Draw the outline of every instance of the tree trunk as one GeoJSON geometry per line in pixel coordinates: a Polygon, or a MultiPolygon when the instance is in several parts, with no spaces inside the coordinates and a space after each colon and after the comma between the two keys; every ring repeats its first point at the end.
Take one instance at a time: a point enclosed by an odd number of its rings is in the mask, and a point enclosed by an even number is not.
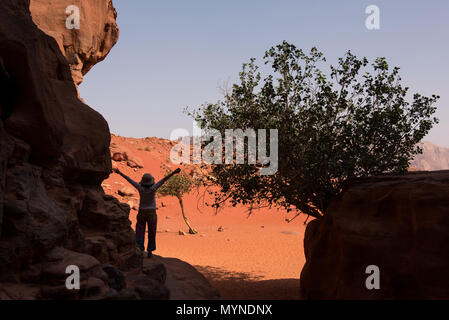
{"type": "Polygon", "coordinates": [[[189,233],[192,234],[197,234],[198,232],[194,229],[191,226],[185,214],[182,198],[183,197],[178,197],[179,202],[182,212],[183,217],[185,222],[189,228],[189,233]]]}

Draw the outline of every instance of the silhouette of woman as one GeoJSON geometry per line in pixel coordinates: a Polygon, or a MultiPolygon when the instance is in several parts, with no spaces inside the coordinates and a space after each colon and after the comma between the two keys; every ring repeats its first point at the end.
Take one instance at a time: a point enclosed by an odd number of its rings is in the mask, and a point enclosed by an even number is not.
{"type": "Polygon", "coordinates": [[[157,189],[161,187],[169,178],[181,171],[179,168],[174,171],[155,184],[154,182],[154,178],[151,174],[147,173],[143,175],[140,183],[138,183],[126,175],[121,172],[118,168],[114,168],[112,171],[120,175],[124,178],[139,191],[140,199],[139,211],[137,216],[136,231],[136,242],[139,248],[144,252],[145,248],[144,244],[146,227],[148,224],[148,244],[147,248],[148,254],[148,258],[152,258],[152,253],[156,248],[157,217],[155,196],[157,189]]]}

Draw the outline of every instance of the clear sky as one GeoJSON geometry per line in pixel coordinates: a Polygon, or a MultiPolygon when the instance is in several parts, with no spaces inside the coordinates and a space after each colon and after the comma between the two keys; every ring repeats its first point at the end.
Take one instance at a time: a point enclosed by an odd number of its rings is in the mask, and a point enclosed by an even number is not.
{"type": "Polygon", "coordinates": [[[104,62],[97,65],[89,72],[80,88],[81,95],[88,104],[102,114],[109,123],[111,132],[124,136],[142,137],[155,136],[168,138],[173,129],[184,128],[191,132],[192,120],[182,112],[186,106],[197,107],[206,102],[214,102],[221,98],[219,84],[235,81],[242,64],[252,57],[260,58],[267,49],[286,40],[307,51],[315,45],[332,62],[349,50],[358,55],[372,59],[379,56],[385,56],[391,65],[399,66],[404,83],[414,92],[430,95],[434,93],[440,95],[438,116],[441,121],[426,139],[449,148],[449,0],[416,0],[321,0],[317,1],[301,0],[190,0],[166,0],[162,1],[146,0],[113,0],[117,11],[121,38],[104,62]],[[368,30],[365,26],[366,15],[365,8],[373,4],[380,8],[380,30],[368,30]]]}

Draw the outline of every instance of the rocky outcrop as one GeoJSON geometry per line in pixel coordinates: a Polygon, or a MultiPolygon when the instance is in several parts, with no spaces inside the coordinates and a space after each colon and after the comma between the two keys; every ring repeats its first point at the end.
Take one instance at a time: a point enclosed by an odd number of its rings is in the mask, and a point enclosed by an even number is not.
{"type": "Polygon", "coordinates": [[[119,30],[116,23],[117,14],[111,0],[80,0],[76,1],[66,0],[31,0],[30,8],[33,20],[40,29],[56,40],[61,51],[65,56],[70,65],[72,75],[74,82],[78,85],[82,82],[85,74],[96,64],[104,59],[118,40],[119,36],[119,30]],[[80,18],[80,22],[79,29],[68,29],[66,26],[66,20],[75,12],[67,9],[70,5],[75,5],[79,8],[80,18]]]}
{"type": "Polygon", "coordinates": [[[111,155],[112,160],[116,162],[125,162],[130,168],[139,169],[143,168],[143,160],[133,154],[129,149],[122,146],[117,145],[116,143],[112,142],[110,147],[111,155]]]}
{"type": "Polygon", "coordinates": [[[170,291],[170,300],[215,300],[220,299],[219,293],[199,271],[189,264],[176,258],[165,258],[154,255],[153,259],[144,261],[144,271],[146,269],[148,274],[155,275],[160,275],[159,279],[164,279],[164,282],[170,291]],[[165,272],[161,271],[164,269],[166,270],[165,272]]]}
{"type": "Polygon", "coordinates": [[[306,263],[301,275],[301,288],[304,297],[310,299],[449,299],[449,170],[439,172],[420,172],[403,175],[382,176],[357,180],[350,184],[343,192],[339,198],[334,200],[325,216],[320,220],[314,220],[308,225],[304,240],[306,263]],[[365,283],[370,274],[366,274],[366,268],[373,265],[380,268],[380,290],[367,290],[365,283]]]}
{"type": "Polygon", "coordinates": [[[415,157],[411,164],[411,167],[421,170],[428,171],[445,170],[449,170],[449,149],[429,142],[423,142],[418,145],[422,148],[423,153],[415,157]]]}
{"type": "MultiPolygon", "coordinates": [[[[132,272],[146,276],[142,271],[142,255],[135,245],[134,236],[128,217],[130,208],[113,197],[106,195],[101,187],[101,183],[111,173],[111,162],[109,149],[110,135],[107,123],[102,116],[79,100],[67,60],[62,53],[56,40],[37,28],[31,17],[28,0],[1,0],[0,5],[0,235],[0,299],[111,299],[124,296],[122,291],[127,290],[125,296],[138,299],[150,296],[147,290],[142,297],[137,290],[137,285],[131,284],[124,289],[122,275],[132,272]],[[81,290],[68,290],[65,285],[66,269],[69,265],[77,265],[81,273],[81,290]]],[[[82,1],[84,13],[99,18],[111,1],[82,1]]],[[[61,1],[33,0],[33,8],[41,6],[57,15],[61,1]]],[[[82,69],[85,73],[103,55],[79,54],[84,65],[82,69]]],[[[161,283],[151,286],[156,292],[165,292],[165,286],[161,283]]],[[[83,31],[96,32],[92,29],[81,29],[77,36],[84,38],[83,31]]],[[[99,39],[105,36],[88,33],[86,37],[99,39]]],[[[64,26],[65,20],[57,18],[53,23],[60,23],[64,26]]],[[[81,41],[80,48],[92,45],[81,41]]],[[[107,45],[99,45],[103,47],[99,52],[105,52],[107,45]]]]}
{"type": "Polygon", "coordinates": [[[82,179],[90,183],[97,183],[107,177],[111,169],[109,150],[110,135],[108,125],[101,115],[84,104],[78,98],[67,62],[54,39],[46,35],[35,26],[31,19],[26,0],[22,1],[20,11],[17,2],[13,7],[9,1],[2,1],[3,7],[9,7],[8,11],[2,10],[0,32],[0,52],[9,80],[4,80],[10,89],[3,94],[2,113],[2,120],[8,133],[21,140],[29,146],[30,156],[34,163],[47,167],[61,165],[64,169],[64,174],[71,179],[82,179]]]}

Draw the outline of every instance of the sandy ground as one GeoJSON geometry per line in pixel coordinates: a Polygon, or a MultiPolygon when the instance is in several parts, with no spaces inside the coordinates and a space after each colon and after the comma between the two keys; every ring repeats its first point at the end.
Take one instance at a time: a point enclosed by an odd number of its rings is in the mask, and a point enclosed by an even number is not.
{"type": "MultiPolygon", "coordinates": [[[[157,249],[154,253],[161,256],[178,258],[189,263],[199,270],[220,293],[223,299],[299,299],[299,275],[305,261],[303,250],[304,217],[300,217],[288,224],[284,219],[294,217],[293,213],[288,214],[283,210],[267,209],[255,210],[250,217],[247,213],[247,208],[241,207],[223,209],[216,215],[215,210],[198,202],[198,194],[194,192],[185,197],[184,202],[186,213],[192,226],[198,231],[198,235],[190,235],[182,217],[180,207],[176,199],[170,197],[158,198],[158,222],[157,249]],[[179,235],[179,231],[184,231],[187,235],[179,235]],[[223,231],[217,231],[221,226],[223,231]]],[[[131,150],[144,162],[144,168],[136,171],[122,162],[117,164],[121,171],[139,181],[143,173],[150,172],[158,179],[162,177],[163,171],[159,165],[167,163],[169,146],[168,141],[154,138],[148,139],[136,139],[113,136],[112,141],[131,150]]],[[[120,176],[113,174],[104,184],[105,192],[116,196],[124,202],[130,202],[131,206],[138,206],[138,195],[122,198],[117,195],[117,190],[128,184],[120,176]]],[[[130,219],[135,229],[137,210],[131,210],[130,219]]]]}
{"type": "Polygon", "coordinates": [[[175,257],[194,265],[219,291],[224,299],[294,299],[299,298],[299,277],[304,261],[302,243],[304,228],[301,224],[287,224],[282,217],[282,213],[270,213],[266,211],[255,212],[250,218],[240,210],[226,210],[215,216],[211,210],[200,213],[188,207],[189,221],[200,234],[182,236],[178,235],[178,230],[188,231],[181,216],[177,211],[177,207],[171,204],[164,208],[160,209],[158,213],[159,221],[159,232],[157,236],[157,254],[166,257],[175,257]],[[220,226],[225,230],[221,232],[217,231],[220,226]]]}

